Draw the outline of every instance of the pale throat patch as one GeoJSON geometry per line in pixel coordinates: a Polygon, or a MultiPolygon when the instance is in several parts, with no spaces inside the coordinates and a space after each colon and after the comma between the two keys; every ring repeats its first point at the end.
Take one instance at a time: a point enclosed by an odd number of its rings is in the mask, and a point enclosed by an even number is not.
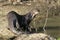
{"type": "Polygon", "coordinates": [[[40,12],[34,12],[32,18],[39,13],[40,12]]]}

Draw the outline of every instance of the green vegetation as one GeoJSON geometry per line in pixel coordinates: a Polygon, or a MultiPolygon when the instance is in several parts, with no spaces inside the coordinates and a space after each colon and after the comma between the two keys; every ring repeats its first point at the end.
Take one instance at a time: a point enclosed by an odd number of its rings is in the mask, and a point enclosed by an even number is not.
{"type": "Polygon", "coordinates": [[[57,40],[60,40],[60,38],[57,38],[57,40]]]}

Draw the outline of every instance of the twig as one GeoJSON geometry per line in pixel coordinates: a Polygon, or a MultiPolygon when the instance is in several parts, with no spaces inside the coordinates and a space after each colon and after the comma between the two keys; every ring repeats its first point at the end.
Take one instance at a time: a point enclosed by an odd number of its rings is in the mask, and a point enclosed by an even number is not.
{"type": "Polygon", "coordinates": [[[48,9],[47,11],[45,23],[43,27],[44,33],[46,33],[46,32],[45,28],[47,23],[48,17],[48,9]]]}

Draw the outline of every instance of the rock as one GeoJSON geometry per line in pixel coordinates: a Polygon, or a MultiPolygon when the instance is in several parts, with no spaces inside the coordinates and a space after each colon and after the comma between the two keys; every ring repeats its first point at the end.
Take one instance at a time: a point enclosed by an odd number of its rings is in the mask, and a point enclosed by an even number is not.
{"type": "Polygon", "coordinates": [[[49,35],[42,33],[36,33],[32,34],[26,34],[20,35],[16,38],[13,40],[57,40],[54,38],[49,36],[49,35]]]}

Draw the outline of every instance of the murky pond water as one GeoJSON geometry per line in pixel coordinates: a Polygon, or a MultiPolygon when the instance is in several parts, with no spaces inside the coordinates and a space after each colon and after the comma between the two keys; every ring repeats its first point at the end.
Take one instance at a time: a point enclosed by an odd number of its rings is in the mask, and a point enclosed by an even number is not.
{"type": "Polygon", "coordinates": [[[56,28],[51,28],[46,30],[48,34],[54,37],[60,37],[60,27],[54,27],[56,28]]]}
{"type": "MultiPolygon", "coordinates": [[[[56,38],[60,37],[60,27],[46,27],[46,33],[51,36],[56,38]]],[[[40,32],[43,32],[43,28],[42,31],[40,32]]],[[[41,28],[40,27],[40,29],[41,29],[41,28]]]]}

